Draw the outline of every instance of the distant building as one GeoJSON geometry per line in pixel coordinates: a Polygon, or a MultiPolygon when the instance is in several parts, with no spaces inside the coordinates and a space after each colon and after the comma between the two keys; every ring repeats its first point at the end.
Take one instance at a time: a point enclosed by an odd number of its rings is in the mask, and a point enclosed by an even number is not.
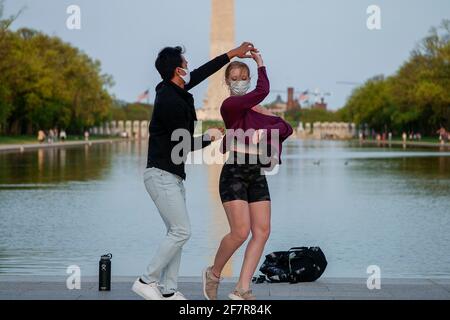
{"type": "Polygon", "coordinates": [[[300,108],[300,105],[297,99],[294,99],[294,88],[289,87],[287,91],[288,102],[283,101],[281,95],[277,95],[276,99],[274,101],[267,105],[267,108],[273,113],[281,117],[284,117],[285,112],[291,110],[300,108]]]}
{"type": "Polygon", "coordinates": [[[286,102],[282,100],[281,95],[277,95],[276,100],[271,103],[268,105],[267,106],[267,107],[270,111],[278,116],[279,116],[283,117],[285,112],[286,112],[287,107],[287,103],[286,102]]]}
{"type": "Polygon", "coordinates": [[[313,106],[313,109],[316,109],[327,110],[327,102],[326,104],[323,97],[322,97],[320,102],[316,102],[313,106]]]}
{"type": "Polygon", "coordinates": [[[287,110],[291,110],[300,108],[300,105],[297,99],[294,99],[294,88],[290,87],[286,90],[288,90],[287,94],[288,98],[287,105],[287,110]]]}

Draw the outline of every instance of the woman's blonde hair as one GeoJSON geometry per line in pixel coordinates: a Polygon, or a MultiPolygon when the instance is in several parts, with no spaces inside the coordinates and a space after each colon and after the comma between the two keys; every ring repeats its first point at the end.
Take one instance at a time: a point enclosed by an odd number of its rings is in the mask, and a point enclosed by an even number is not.
{"type": "Polygon", "coordinates": [[[249,78],[250,76],[250,69],[247,64],[239,61],[232,61],[227,67],[225,71],[225,80],[227,81],[229,77],[232,70],[235,69],[242,69],[247,71],[248,73],[249,78]]]}

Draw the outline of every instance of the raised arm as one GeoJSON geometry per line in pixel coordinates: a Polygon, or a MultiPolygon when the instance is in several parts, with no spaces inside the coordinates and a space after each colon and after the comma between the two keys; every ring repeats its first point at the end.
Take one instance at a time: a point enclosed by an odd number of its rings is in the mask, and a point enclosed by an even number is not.
{"type": "Polygon", "coordinates": [[[189,90],[193,88],[212,75],[218,71],[230,61],[228,54],[223,54],[208,62],[196,69],[191,72],[191,79],[189,83],[185,86],[185,90],[189,91],[189,90]]]}
{"type": "Polygon", "coordinates": [[[225,114],[229,111],[235,113],[240,113],[244,111],[248,110],[261,103],[268,95],[270,91],[270,85],[265,66],[259,66],[258,69],[258,78],[256,88],[252,91],[244,95],[240,96],[232,96],[227,99],[222,106],[222,110],[225,114]]]}
{"type": "Polygon", "coordinates": [[[257,52],[252,43],[248,42],[244,42],[238,47],[229,51],[228,53],[221,55],[199,67],[191,72],[191,78],[189,83],[184,88],[188,91],[193,88],[212,75],[218,71],[224,66],[232,59],[236,57],[243,58],[249,58],[253,57],[247,52],[257,52]]]}
{"type": "Polygon", "coordinates": [[[255,52],[251,52],[251,56],[255,61],[257,65],[258,69],[258,78],[256,88],[252,91],[244,95],[240,96],[232,96],[227,99],[223,104],[221,110],[222,115],[225,114],[233,114],[234,116],[238,116],[249,109],[250,109],[259,104],[266,98],[270,91],[270,85],[265,66],[261,55],[257,49],[255,52]]]}

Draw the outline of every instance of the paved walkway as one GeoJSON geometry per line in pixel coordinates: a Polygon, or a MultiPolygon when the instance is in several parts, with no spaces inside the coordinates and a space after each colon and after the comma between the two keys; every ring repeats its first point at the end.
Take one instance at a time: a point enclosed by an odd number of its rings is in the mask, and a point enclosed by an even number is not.
{"type": "Polygon", "coordinates": [[[75,146],[90,145],[106,143],[121,142],[132,141],[135,139],[100,139],[96,140],[92,140],[86,141],[82,140],[76,141],[56,142],[54,143],[44,143],[14,144],[0,144],[0,152],[13,152],[45,148],[49,148],[68,147],[75,146]]]}
{"type": "MultiPolygon", "coordinates": [[[[323,278],[313,283],[291,284],[270,284],[266,283],[253,285],[253,291],[259,300],[370,300],[424,299],[450,300],[450,279],[381,279],[381,290],[369,290],[366,285],[366,279],[346,278],[323,278]]],[[[65,278],[47,277],[34,277],[0,276],[0,300],[108,300],[140,300],[140,298],[130,290],[134,278],[126,277],[113,278],[112,288],[111,292],[99,292],[96,278],[90,277],[82,278],[81,290],[67,290],[65,278]]],[[[179,284],[179,288],[190,300],[203,300],[200,277],[182,277],[179,284]]],[[[227,299],[227,295],[234,286],[235,279],[225,279],[221,285],[219,291],[219,299],[227,299]]]]}

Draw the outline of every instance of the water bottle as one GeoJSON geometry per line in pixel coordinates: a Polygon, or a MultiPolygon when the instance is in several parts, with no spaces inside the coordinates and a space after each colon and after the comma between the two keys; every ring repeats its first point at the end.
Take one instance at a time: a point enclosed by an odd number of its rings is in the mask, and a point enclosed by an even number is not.
{"type": "Polygon", "coordinates": [[[102,255],[100,260],[99,263],[99,291],[110,291],[111,289],[111,263],[112,253],[108,253],[110,254],[102,255]]]}

